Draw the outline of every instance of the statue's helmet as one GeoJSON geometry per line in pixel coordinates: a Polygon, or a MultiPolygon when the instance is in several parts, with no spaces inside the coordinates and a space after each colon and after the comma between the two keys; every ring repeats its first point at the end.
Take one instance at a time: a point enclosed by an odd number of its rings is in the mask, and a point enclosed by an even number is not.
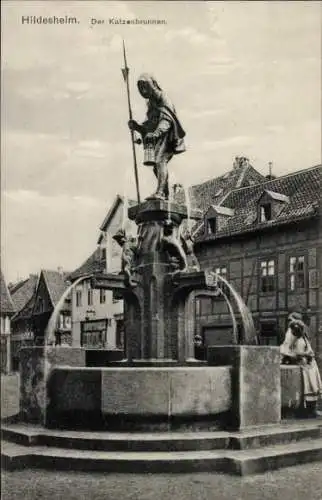
{"type": "Polygon", "coordinates": [[[140,76],[137,83],[139,91],[144,98],[148,98],[152,95],[150,94],[153,93],[159,92],[162,90],[153,76],[147,73],[144,73],[140,75],[140,76]]]}

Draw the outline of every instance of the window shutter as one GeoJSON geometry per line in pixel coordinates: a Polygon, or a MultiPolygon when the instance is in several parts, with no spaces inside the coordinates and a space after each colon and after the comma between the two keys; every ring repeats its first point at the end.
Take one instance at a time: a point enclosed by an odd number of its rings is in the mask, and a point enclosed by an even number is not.
{"type": "Polygon", "coordinates": [[[319,287],[319,274],[318,270],[310,270],[309,273],[309,287],[310,289],[319,287]]]}

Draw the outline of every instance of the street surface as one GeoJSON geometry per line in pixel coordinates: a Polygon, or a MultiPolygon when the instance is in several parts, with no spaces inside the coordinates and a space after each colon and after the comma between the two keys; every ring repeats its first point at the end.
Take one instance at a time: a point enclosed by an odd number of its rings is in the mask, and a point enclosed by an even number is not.
{"type": "Polygon", "coordinates": [[[317,463],[293,467],[259,475],[243,478],[219,474],[200,473],[188,474],[164,474],[144,475],[91,473],[44,471],[38,470],[6,471],[2,472],[2,500],[86,500],[90,499],[99,500],[218,500],[322,500],[322,463],[317,463]]]}

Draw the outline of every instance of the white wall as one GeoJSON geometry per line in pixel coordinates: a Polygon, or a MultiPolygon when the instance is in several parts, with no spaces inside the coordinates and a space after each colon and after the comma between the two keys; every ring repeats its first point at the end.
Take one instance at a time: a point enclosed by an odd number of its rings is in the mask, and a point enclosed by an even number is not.
{"type": "MultiPolygon", "coordinates": [[[[87,293],[90,286],[90,281],[84,281],[76,286],[72,292],[72,346],[80,346],[81,327],[81,323],[88,314],[88,310],[95,311],[89,315],[93,319],[100,319],[111,318],[111,325],[108,329],[107,334],[107,343],[106,347],[112,348],[116,347],[116,323],[114,315],[118,315],[123,314],[123,301],[113,302],[113,295],[112,291],[105,291],[106,297],[105,303],[100,303],[100,290],[93,290],[93,305],[89,307],[87,299],[87,293]],[[76,294],[78,289],[82,292],[82,305],[77,307],[76,304],[76,294]]],[[[108,229],[103,236],[100,247],[106,249],[106,271],[110,273],[119,273],[121,269],[121,259],[122,249],[115,241],[113,237],[122,226],[124,224],[127,235],[136,236],[136,224],[128,219],[124,220],[124,214],[123,205],[121,202],[109,225],[108,229]]]]}

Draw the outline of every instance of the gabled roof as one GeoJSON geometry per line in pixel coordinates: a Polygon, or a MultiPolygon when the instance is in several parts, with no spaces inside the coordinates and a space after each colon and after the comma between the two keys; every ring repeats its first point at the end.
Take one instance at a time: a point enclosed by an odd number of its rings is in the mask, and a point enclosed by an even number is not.
{"type": "Polygon", "coordinates": [[[32,316],[35,303],[36,296],[35,292],[30,299],[21,310],[17,312],[12,319],[12,322],[16,322],[22,320],[30,319],[32,316]]]}
{"type": "Polygon", "coordinates": [[[32,297],[36,290],[38,279],[37,275],[31,274],[29,278],[21,281],[20,282],[9,287],[10,293],[17,313],[22,310],[32,297]]]}
{"type": "Polygon", "coordinates": [[[96,274],[94,273],[99,273],[104,272],[106,263],[105,259],[102,259],[101,252],[100,248],[97,248],[83,264],[69,275],[68,278],[70,281],[74,281],[82,276],[96,274]]]}
{"type": "MultiPolygon", "coordinates": [[[[74,281],[79,278],[86,275],[91,275],[96,273],[100,273],[105,271],[106,263],[106,259],[102,259],[102,255],[99,246],[78,268],[71,273],[68,277],[70,281],[74,281]]],[[[121,204],[126,203],[131,207],[137,205],[137,202],[131,199],[125,199],[122,195],[117,194],[110,209],[109,210],[100,227],[101,234],[99,236],[97,244],[100,245],[103,239],[103,233],[107,231],[109,226],[113,220],[114,215],[121,204]]]]}
{"type": "MultiPolygon", "coordinates": [[[[261,174],[247,161],[240,164],[224,174],[200,184],[191,187],[188,189],[191,207],[201,209],[204,213],[210,205],[219,205],[225,197],[231,190],[242,186],[246,186],[266,181],[266,178],[261,174]]],[[[185,195],[182,190],[175,195],[175,200],[180,204],[185,203],[185,195]]]]}
{"type": "MultiPolygon", "coordinates": [[[[113,219],[114,216],[120,204],[127,203],[129,207],[137,205],[137,202],[133,200],[124,198],[124,197],[118,194],[117,194],[113,202],[113,203],[104,219],[100,227],[100,231],[105,232],[107,231],[109,225],[113,219]]],[[[102,239],[102,235],[101,234],[98,241],[98,245],[100,243],[102,239]]]]}
{"type": "Polygon", "coordinates": [[[294,221],[314,216],[317,212],[317,207],[321,205],[321,186],[322,166],[319,165],[314,167],[296,172],[253,186],[232,190],[226,197],[223,203],[224,206],[235,210],[235,215],[227,219],[227,223],[213,235],[209,236],[204,236],[203,231],[199,230],[197,236],[198,241],[215,239],[233,234],[237,234],[255,230],[270,226],[294,221]],[[285,195],[290,199],[274,219],[266,222],[259,222],[257,216],[258,202],[262,194],[266,190],[285,195]]]}
{"type": "Polygon", "coordinates": [[[230,216],[234,215],[234,210],[230,208],[219,205],[211,205],[207,211],[206,213],[207,217],[208,217],[219,215],[230,216]]]}
{"type": "Polygon", "coordinates": [[[68,288],[69,284],[66,278],[71,274],[66,272],[53,271],[49,270],[42,270],[41,273],[43,277],[46,284],[49,295],[53,306],[56,306],[65,290],[68,288]]]}
{"type": "Polygon", "coordinates": [[[102,231],[106,231],[106,230],[116,211],[118,207],[124,200],[125,199],[118,194],[117,194],[110,208],[101,225],[99,229],[102,231]]]}
{"type": "Polygon", "coordinates": [[[274,200],[282,202],[289,202],[289,197],[283,194],[279,193],[266,189],[263,192],[260,197],[261,198],[266,194],[271,198],[274,200]]]}
{"type": "Polygon", "coordinates": [[[14,314],[15,310],[15,308],[11,297],[5,280],[2,271],[0,271],[0,311],[1,315],[8,314],[14,314]]]}

